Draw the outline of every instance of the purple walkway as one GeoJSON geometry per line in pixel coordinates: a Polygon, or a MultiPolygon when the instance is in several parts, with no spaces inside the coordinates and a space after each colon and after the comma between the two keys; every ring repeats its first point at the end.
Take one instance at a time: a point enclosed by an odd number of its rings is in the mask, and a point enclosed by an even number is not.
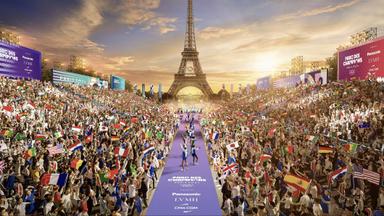
{"type": "Polygon", "coordinates": [[[221,215],[221,212],[215,187],[211,173],[206,152],[204,147],[204,143],[200,129],[200,125],[195,120],[195,126],[196,144],[199,149],[197,152],[199,159],[199,164],[194,166],[192,164],[192,157],[190,153],[187,160],[189,165],[185,171],[181,171],[181,150],[180,143],[182,143],[182,134],[185,133],[185,123],[181,124],[180,128],[176,136],[166,164],[158,185],[146,215],[200,215],[202,216],[221,215]]]}

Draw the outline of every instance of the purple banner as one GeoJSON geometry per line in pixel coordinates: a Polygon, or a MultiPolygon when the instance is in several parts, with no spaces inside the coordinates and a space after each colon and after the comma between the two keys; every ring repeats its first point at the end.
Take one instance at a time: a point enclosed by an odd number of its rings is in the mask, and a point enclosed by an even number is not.
{"type": "Polygon", "coordinates": [[[274,81],[273,86],[275,88],[287,88],[294,87],[301,82],[301,80],[300,75],[295,75],[287,77],[274,81]]]}
{"type": "Polygon", "coordinates": [[[375,77],[384,77],[384,37],[376,40],[369,42],[363,45],[339,52],[338,73],[338,80],[364,79],[368,79],[368,75],[375,77]]]}
{"type": "Polygon", "coordinates": [[[37,51],[24,47],[18,45],[10,44],[0,41],[0,76],[5,76],[9,77],[18,78],[34,79],[41,80],[42,76],[41,67],[41,53],[37,51]]]}
{"type": "Polygon", "coordinates": [[[257,89],[260,90],[268,89],[270,86],[270,78],[268,75],[267,77],[263,77],[258,79],[256,85],[257,89]]]}

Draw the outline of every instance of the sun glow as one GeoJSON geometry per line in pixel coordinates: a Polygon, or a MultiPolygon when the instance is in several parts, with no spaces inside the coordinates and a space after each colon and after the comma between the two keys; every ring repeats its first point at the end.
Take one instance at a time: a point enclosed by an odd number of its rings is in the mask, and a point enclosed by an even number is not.
{"type": "Polygon", "coordinates": [[[257,56],[255,60],[251,65],[252,69],[256,70],[256,71],[270,74],[277,71],[278,70],[279,62],[276,54],[274,53],[265,53],[265,54],[257,56]]]}

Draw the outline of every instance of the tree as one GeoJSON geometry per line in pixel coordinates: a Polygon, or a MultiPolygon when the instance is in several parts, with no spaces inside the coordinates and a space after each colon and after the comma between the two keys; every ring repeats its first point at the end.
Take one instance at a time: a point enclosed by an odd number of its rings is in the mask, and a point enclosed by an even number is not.
{"type": "Polygon", "coordinates": [[[41,63],[42,77],[42,81],[52,81],[52,72],[50,68],[48,66],[47,61],[44,61],[43,58],[41,63]]]}
{"type": "Polygon", "coordinates": [[[133,92],[133,87],[132,83],[128,80],[126,80],[125,83],[125,90],[127,90],[129,92],[133,92]]]}
{"type": "Polygon", "coordinates": [[[326,62],[329,68],[328,75],[328,80],[331,81],[337,81],[337,77],[338,61],[338,54],[336,51],[333,55],[333,56],[326,58],[326,62]]]}

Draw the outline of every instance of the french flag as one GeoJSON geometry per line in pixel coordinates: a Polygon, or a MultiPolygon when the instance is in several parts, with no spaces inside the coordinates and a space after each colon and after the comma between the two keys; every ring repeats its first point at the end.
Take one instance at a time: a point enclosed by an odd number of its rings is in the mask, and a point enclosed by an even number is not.
{"type": "Polygon", "coordinates": [[[129,149],[125,149],[121,147],[115,147],[114,151],[114,155],[116,156],[127,157],[129,153],[129,149]]]}
{"type": "Polygon", "coordinates": [[[77,150],[81,150],[83,148],[83,144],[80,142],[78,142],[68,147],[68,150],[72,152],[76,151],[77,150]]]}
{"type": "Polygon", "coordinates": [[[42,186],[51,185],[58,185],[59,187],[63,187],[65,184],[67,180],[68,174],[66,173],[59,173],[61,174],[55,173],[56,174],[45,173],[41,178],[40,183],[42,186]]]}
{"type": "Polygon", "coordinates": [[[146,157],[150,152],[154,151],[155,147],[154,149],[154,146],[151,146],[147,148],[143,151],[143,155],[145,155],[142,157],[146,157]]]}
{"type": "Polygon", "coordinates": [[[347,173],[347,167],[343,167],[341,168],[336,170],[330,173],[330,175],[328,177],[328,182],[331,183],[333,181],[346,173],[347,173]]]}
{"type": "Polygon", "coordinates": [[[81,130],[82,130],[80,126],[73,126],[72,129],[72,131],[77,132],[81,132],[81,130]]]}

